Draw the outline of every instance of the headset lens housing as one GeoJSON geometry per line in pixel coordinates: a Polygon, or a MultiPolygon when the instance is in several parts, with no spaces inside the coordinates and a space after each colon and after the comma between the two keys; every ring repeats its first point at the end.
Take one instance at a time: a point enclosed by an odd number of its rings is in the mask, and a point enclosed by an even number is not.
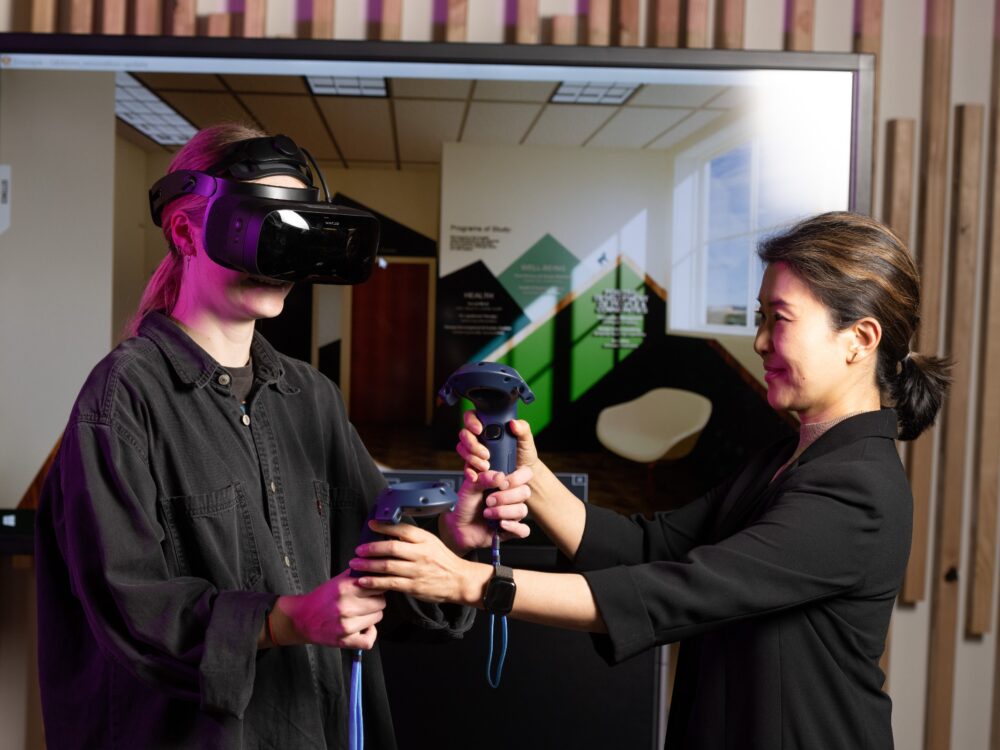
{"type": "Polygon", "coordinates": [[[372,216],[342,208],[324,207],[324,210],[313,210],[284,208],[271,211],[262,221],[258,243],[259,248],[257,262],[261,274],[277,279],[322,281],[327,283],[354,284],[365,280],[371,275],[378,246],[379,230],[377,221],[372,216]]]}

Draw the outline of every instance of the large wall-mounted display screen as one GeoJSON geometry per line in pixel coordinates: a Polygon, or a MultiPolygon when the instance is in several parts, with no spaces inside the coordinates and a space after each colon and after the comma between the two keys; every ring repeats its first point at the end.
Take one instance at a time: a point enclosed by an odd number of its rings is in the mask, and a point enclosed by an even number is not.
{"type": "MultiPolygon", "coordinates": [[[[767,408],[752,347],[755,299],[762,269],[754,251],[758,240],[807,215],[830,210],[870,210],[873,60],[862,55],[493,45],[107,37],[0,34],[0,93],[39,101],[85,79],[107,96],[107,131],[147,152],[154,172],[196,129],[225,119],[292,136],[319,160],[338,201],[372,210],[382,219],[385,268],[345,306],[341,289],[318,286],[290,309],[278,343],[341,382],[357,420],[409,419],[437,424],[450,442],[458,412],[431,405],[434,393],[450,372],[468,361],[491,358],[517,367],[538,397],[525,411],[545,449],[620,451],[595,428],[606,411],[663,388],[700,394],[711,403],[711,415],[692,457],[698,488],[712,482],[764,441],[787,431],[791,422],[767,408]]],[[[17,107],[3,113],[0,162],[14,162],[12,231],[0,238],[7,258],[34,251],[19,233],[18,188],[56,178],[32,166],[33,141],[42,130],[64,129],[67,164],[89,158],[73,140],[76,123],[64,118],[15,128],[17,107]]],[[[32,237],[72,219],[50,205],[32,237]]],[[[20,281],[44,296],[45,279],[23,276],[20,281]]]]}

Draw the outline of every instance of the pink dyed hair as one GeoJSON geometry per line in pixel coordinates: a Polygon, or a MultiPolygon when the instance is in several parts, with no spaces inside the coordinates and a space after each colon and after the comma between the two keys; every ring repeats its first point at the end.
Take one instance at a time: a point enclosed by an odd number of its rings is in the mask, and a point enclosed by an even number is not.
{"type": "MultiPolygon", "coordinates": [[[[183,258],[176,248],[171,227],[171,218],[181,211],[196,228],[202,226],[207,199],[201,196],[188,196],[171,202],[163,210],[162,225],[169,252],[153,273],[145,288],[136,311],[126,325],[124,337],[136,336],[141,320],[151,311],[170,312],[176,303],[182,281],[183,267],[183,258]]],[[[264,136],[262,132],[238,123],[222,123],[202,129],[186,143],[175,156],[168,167],[168,173],[183,169],[194,170],[205,170],[218,161],[227,147],[236,142],[264,136]]]]}

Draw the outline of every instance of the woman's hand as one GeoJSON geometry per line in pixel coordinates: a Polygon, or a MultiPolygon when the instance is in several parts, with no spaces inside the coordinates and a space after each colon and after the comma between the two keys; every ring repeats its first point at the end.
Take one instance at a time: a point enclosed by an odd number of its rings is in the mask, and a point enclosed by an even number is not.
{"type": "Polygon", "coordinates": [[[438,526],[440,537],[451,551],[461,556],[472,549],[490,546],[494,531],[490,521],[499,524],[501,540],[527,537],[531,530],[522,522],[528,512],[527,501],[530,495],[527,483],[533,477],[530,468],[522,467],[507,476],[499,472],[487,471],[477,475],[471,468],[466,467],[464,481],[458,493],[458,500],[453,511],[440,515],[438,526]],[[487,491],[496,489],[487,495],[487,491]]]}
{"type": "Polygon", "coordinates": [[[412,524],[385,524],[371,521],[369,527],[391,539],[362,544],[355,550],[359,556],[348,563],[352,569],[375,575],[364,575],[356,580],[362,587],[375,593],[394,591],[411,595],[419,599],[434,603],[478,604],[481,600],[484,588],[491,574],[489,566],[462,559],[449,550],[438,537],[412,524]]]}
{"type": "MultiPolygon", "coordinates": [[[[484,428],[473,410],[468,410],[463,415],[464,428],[459,432],[459,441],[455,449],[467,466],[477,472],[489,471],[489,450],[477,439],[484,428]]],[[[511,420],[508,427],[517,440],[516,466],[533,468],[538,459],[538,457],[529,423],[524,420],[511,420]]]]}
{"type": "Polygon", "coordinates": [[[381,592],[360,586],[357,578],[352,578],[348,569],[304,595],[279,597],[270,616],[271,632],[279,645],[288,645],[308,643],[343,648],[372,649],[377,636],[376,623],[382,619],[386,601],[381,592]]]}

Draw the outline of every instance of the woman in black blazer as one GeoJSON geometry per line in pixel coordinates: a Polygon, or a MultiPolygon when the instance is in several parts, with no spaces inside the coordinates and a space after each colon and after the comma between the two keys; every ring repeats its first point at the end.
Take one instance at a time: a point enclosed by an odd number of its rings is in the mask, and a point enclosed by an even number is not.
{"type": "MultiPolygon", "coordinates": [[[[868,217],[833,212],[811,218],[764,242],[758,252],[767,265],[760,292],[755,350],[763,359],[768,400],[773,408],[795,412],[801,421],[800,434],[766,449],[727,482],[675,512],[629,518],[576,501],[538,457],[527,422],[510,423],[518,442],[518,470],[505,478],[488,471],[488,451],[476,438],[482,427],[470,411],[457,448],[467,464],[463,508],[487,486],[501,488],[482,501],[486,518],[499,520],[504,531],[518,531],[526,497],[534,519],[578,569],[578,575],[515,570],[516,591],[511,617],[594,632],[599,650],[613,663],[659,644],[682,641],[667,733],[667,748],[790,750],[794,748],[882,749],[892,747],[891,706],[878,663],[910,548],[912,497],[894,442],[913,439],[933,422],[948,383],[946,362],[909,351],[919,318],[919,276],[906,249],[890,230],[868,217]]],[[[399,541],[367,544],[351,567],[385,575],[361,578],[362,586],[479,606],[494,573],[491,567],[455,557],[434,537],[416,528],[377,527],[399,541]]]]}

